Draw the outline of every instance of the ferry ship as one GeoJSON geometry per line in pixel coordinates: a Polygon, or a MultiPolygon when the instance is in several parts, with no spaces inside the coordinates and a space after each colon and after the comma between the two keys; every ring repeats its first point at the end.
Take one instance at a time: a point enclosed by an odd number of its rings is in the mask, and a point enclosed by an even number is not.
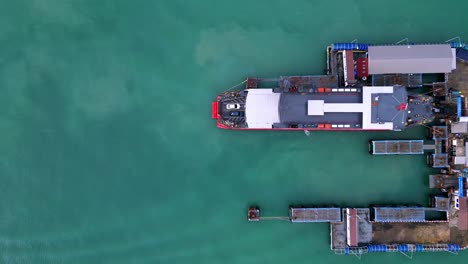
{"type": "Polygon", "coordinates": [[[383,130],[400,131],[409,126],[419,125],[432,122],[440,111],[457,111],[449,108],[440,109],[434,97],[444,95],[450,91],[445,87],[436,87],[440,84],[447,84],[447,75],[456,68],[457,52],[467,45],[461,41],[441,44],[370,45],[357,43],[336,43],[327,47],[327,66],[325,75],[297,76],[282,76],[274,79],[256,78],[248,78],[242,83],[244,87],[238,90],[222,92],[212,104],[212,118],[216,120],[217,127],[225,129],[250,130],[383,130]],[[418,93],[424,86],[432,86],[430,94],[418,93]]]}

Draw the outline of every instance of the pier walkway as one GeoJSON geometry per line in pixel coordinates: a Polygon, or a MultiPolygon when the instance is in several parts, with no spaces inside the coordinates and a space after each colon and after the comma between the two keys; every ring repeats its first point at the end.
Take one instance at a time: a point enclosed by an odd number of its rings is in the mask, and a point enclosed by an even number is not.
{"type": "Polygon", "coordinates": [[[370,143],[370,153],[374,155],[382,155],[415,154],[424,154],[424,144],[423,140],[372,140],[370,143]]]}

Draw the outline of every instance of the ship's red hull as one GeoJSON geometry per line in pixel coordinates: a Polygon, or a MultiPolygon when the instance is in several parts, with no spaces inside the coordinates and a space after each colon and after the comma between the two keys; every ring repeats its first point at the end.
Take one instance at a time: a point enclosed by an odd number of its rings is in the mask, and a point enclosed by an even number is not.
{"type": "Polygon", "coordinates": [[[216,125],[218,128],[230,130],[257,130],[266,131],[270,130],[279,131],[392,131],[390,130],[369,129],[351,128],[239,128],[226,126],[217,122],[216,121],[216,125]]]}

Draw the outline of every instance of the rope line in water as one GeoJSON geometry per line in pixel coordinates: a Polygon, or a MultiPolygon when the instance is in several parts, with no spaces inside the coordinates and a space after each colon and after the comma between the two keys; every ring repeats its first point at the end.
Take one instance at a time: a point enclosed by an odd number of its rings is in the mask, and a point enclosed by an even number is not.
{"type": "Polygon", "coordinates": [[[226,92],[231,90],[237,87],[238,86],[243,84],[247,82],[247,80],[246,80],[242,81],[242,82],[235,85],[227,90],[226,91],[226,92]]]}

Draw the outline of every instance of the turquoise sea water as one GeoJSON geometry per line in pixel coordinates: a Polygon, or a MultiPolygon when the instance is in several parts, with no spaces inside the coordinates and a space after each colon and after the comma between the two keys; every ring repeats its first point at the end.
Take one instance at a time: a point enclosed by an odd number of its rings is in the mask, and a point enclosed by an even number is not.
{"type": "MultiPolygon", "coordinates": [[[[334,204],[342,206],[366,206],[371,203],[428,203],[428,173],[423,156],[373,157],[367,153],[367,140],[372,139],[401,138],[422,138],[424,129],[416,128],[400,133],[333,132],[305,134],[301,132],[242,132],[217,129],[210,117],[210,103],[214,96],[249,76],[269,77],[292,74],[320,74],[325,67],[325,47],[332,42],[357,40],[372,43],[392,43],[409,36],[411,42],[443,41],[456,36],[468,37],[466,22],[467,1],[454,1],[444,4],[440,1],[233,1],[67,0],[1,1],[0,23],[0,263],[296,263],[358,263],[355,257],[335,256],[329,249],[329,229],[327,224],[294,224],[270,221],[251,223],[246,222],[246,208],[252,204],[260,205],[264,215],[286,215],[288,204],[334,204]]],[[[420,254],[411,263],[466,260],[468,251],[458,256],[447,254],[420,254]]],[[[410,261],[400,254],[374,254],[363,257],[362,263],[402,263],[410,261]]]]}

